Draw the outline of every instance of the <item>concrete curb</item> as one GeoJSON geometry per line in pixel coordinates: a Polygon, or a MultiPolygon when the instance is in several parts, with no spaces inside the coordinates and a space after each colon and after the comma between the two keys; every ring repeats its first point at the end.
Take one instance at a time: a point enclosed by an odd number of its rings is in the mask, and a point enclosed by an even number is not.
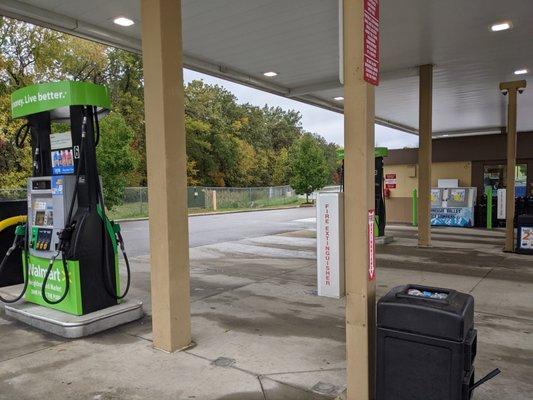
{"type": "MultiPolygon", "coordinates": [[[[263,211],[269,211],[282,210],[300,208],[299,204],[298,206],[291,206],[270,208],[248,209],[241,210],[227,211],[222,211],[218,212],[214,211],[213,212],[197,213],[190,214],[187,216],[192,217],[201,216],[218,215],[239,213],[243,213],[263,211]]],[[[148,220],[148,217],[141,217],[139,218],[134,218],[116,219],[115,222],[131,222],[148,220]]]]}

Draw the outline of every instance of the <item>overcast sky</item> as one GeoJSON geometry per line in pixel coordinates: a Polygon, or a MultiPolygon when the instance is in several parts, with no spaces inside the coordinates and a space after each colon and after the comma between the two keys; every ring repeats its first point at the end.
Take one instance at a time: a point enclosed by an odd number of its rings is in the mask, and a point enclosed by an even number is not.
{"type": "MultiPolygon", "coordinates": [[[[286,110],[293,109],[301,112],[302,118],[302,123],[305,130],[311,132],[319,134],[324,137],[329,141],[337,144],[343,147],[343,118],[342,114],[337,113],[309,105],[293,100],[258,90],[245,86],[185,69],[184,72],[184,80],[186,84],[195,79],[200,79],[209,84],[217,84],[225,88],[234,94],[237,98],[239,103],[249,103],[258,106],[263,106],[267,104],[270,106],[278,106],[286,110]]],[[[418,137],[414,135],[388,128],[376,125],[376,145],[391,148],[418,147],[418,137]]]]}

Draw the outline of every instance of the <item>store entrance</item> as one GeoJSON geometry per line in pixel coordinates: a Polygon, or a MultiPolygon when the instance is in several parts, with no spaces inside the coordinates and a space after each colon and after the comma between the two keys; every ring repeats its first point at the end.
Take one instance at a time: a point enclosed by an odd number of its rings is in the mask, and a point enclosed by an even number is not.
{"type": "MultiPolygon", "coordinates": [[[[498,189],[506,188],[507,166],[502,164],[493,164],[491,165],[484,165],[484,187],[491,186],[493,190],[493,197],[496,197],[498,189]]],[[[517,164],[515,170],[515,197],[517,198],[527,196],[527,164],[517,164]]]]}

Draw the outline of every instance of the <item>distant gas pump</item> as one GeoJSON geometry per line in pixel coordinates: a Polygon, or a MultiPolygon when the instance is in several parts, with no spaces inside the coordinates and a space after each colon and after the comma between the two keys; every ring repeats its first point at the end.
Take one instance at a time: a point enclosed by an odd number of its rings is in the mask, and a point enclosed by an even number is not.
{"type": "Polygon", "coordinates": [[[385,196],[384,187],[384,167],[383,158],[388,155],[388,149],[384,147],[377,147],[375,150],[375,220],[376,222],[375,237],[385,237],[386,215],[386,210],[384,196],[385,196]]]}
{"type": "MultiPolygon", "coordinates": [[[[388,156],[388,149],[384,147],[375,147],[375,169],[374,173],[375,177],[375,227],[374,232],[376,237],[385,237],[386,215],[386,210],[384,198],[388,198],[390,196],[390,192],[388,189],[384,189],[384,179],[383,158],[388,156]]],[[[344,149],[337,149],[337,157],[340,161],[340,165],[337,171],[339,178],[339,191],[344,192],[344,149]]]]}
{"type": "Polygon", "coordinates": [[[26,118],[27,122],[18,132],[16,143],[21,148],[29,135],[31,144],[33,161],[33,173],[27,184],[27,223],[17,228],[13,244],[0,265],[0,275],[7,259],[17,247],[22,248],[22,262],[25,280],[22,292],[15,298],[0,298],[3,302],[12,303],[24,297],[26,301],[76,315],[82,315],[114,305],[127,294],[130,284],[129,263],[124,248],[119,225],[107,219],[96,159],[96,147],[100,138],[99,119],[106,114],[110,104],[106,87],[91,83],[67,81],[29,86],[12,93],[12,118],[26,118]],[[124,293],[120,294],[118,255],[119,246],[122,251],[128,272],[127,283],[124,293]],[[55,133],[54,122],[68,123],[70,130],[55,133]]]}

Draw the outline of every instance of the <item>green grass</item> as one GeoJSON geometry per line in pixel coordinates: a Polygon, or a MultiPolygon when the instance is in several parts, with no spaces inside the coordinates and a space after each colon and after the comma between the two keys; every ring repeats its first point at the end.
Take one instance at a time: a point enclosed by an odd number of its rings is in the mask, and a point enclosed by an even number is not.
{"type": "Polygon", "coordinates": [[[148,203],[142,203],[138,202],[136,203],[125,203],[121,205],[115,207],[108,212],[109,218],[115,220],[120,219],[139,218],[143,218],[148,216],[148,203]]]}
{"type": "MultiPolygon", "coordinates": [[[[296,206],[301,204],[305,202],[305,200],[302,200],[297,197],[292,197],[290,198],[283,198],[269,199],[265,199],[254,201],[251,207],[218,207],[217,212],[237,211],[248,210],[253,210],[265,208],[280,208],[291,205],[296,206]]],[[[213,211],[211,210],[205,210],[208,211],[213,211]]]]}
{"type": "MultiPolygon", "coordinates": [[[[251,207],[242,207],[237,206],[233,207],[219,207],[216,212],[242,211],[247,210],[258,210],[266,208],[280,208],[288,206],[296,206],[305,203],[305,200],[297,197],[293,197],[289,198],[262,199],[254,201],[251,207]]],[[[115,207],[108,212],[109,218],[114,220],[123,219],[144,218],[148,217],[148,204],[139,202],[135,203],[126,203],[115,207]]],[[[213,212],[213,209],[197,208],[189,208],[189,214],[195,214],[209,212],[213,212]]]]}

